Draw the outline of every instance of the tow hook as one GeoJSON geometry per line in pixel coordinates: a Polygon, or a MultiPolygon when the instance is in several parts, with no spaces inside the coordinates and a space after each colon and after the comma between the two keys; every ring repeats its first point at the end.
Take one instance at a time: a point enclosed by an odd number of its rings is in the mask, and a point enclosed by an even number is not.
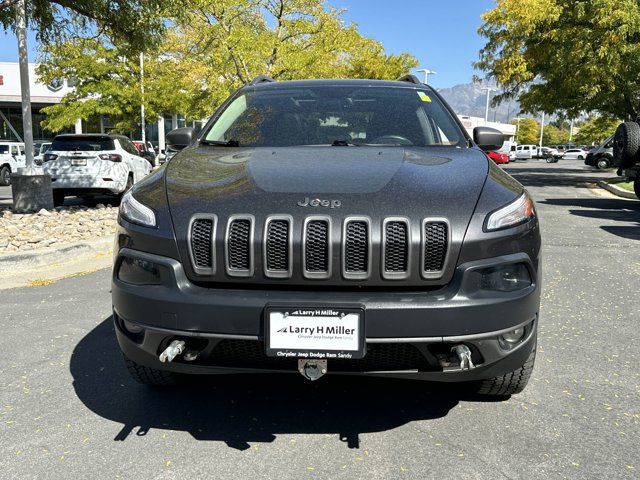
{"type": "Polygon", "coordinates": [[[298,359],[298,371],[308,380],[313,381],[317,380],[327,373],[327,360],[316,360],[298,359]]]}
{"type": "Polygon", "coordinates": [[[185,342],[181,340],[174,340],[159,356],[160,362],[165,363],[171,362],[177,356],[183,353],[185,346],[185,342]]]}
{"type": "Polygon", "coordinates": [[[460,368],[463,370],[469,370],[475,368],[475,366],[472,361],[470,349],[465,345],[461,344],[456,346],[451,349],[457,356],[460,362],[460,368]]]}

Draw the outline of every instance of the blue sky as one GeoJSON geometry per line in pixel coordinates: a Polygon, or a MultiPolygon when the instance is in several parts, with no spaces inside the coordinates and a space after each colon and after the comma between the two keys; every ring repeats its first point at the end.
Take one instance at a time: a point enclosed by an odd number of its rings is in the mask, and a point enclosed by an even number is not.
{"type": "MultiPolygon", "coordinates": [[[[480,15],[495,4],[492,0],[345,0],[328,0],[331,6],[347,9],[344,17],[347,21],[357,23],[361,33],[382,42],[388,52],[395,53],[407,52],[416,56],[422,66],[434,70],[438,73],[429,77],[429,83],[437,87],[450,87],[457,84],[469,82],[474,72],[471,65],[477,58],[479,49],[483,46],[483,39],[476,34],[481,22],[480,15]]],[[[17,46],[15,38],[11,33],[0,34],[0,61],[17,61],[17,46]]],[[[37,48],[34,37],[30,34],[30,61],[36,60],[37,48]]]]}

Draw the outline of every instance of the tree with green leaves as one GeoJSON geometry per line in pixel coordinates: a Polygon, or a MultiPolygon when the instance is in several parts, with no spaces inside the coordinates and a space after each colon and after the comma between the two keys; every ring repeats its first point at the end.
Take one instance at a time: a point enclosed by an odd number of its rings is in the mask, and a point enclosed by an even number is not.
{"type": "Polygon", "coordinates": [[[476,66],[495,79],[506,91],[495,98],[496,102],[517,96],[525,112],[544,111],[548,113],[563,111],[571,118],[576,118],[584,111],[596,111],[621,118],[635,119],[640,111],[640,2],[633,0],[498,0],[495,8],[483,14],[483,24],[479,31],[487,40],[476,66]]]}
{"type": "MultiPolygon", "coordinates": [[[[84,36],[104,34],[119,42],[125,42],[133,48],[140,50],[150,44],[159,40],[164,29],[162,14],[174,1],[152,0],[26,0],[26,6],[28,27],[35,32],[39,41],[43,44],[49,44],[84,36]]],[[[0,0],[0,25],[5,29],[15,29],[16,19],[14,10],[17,0],[0,0]]]]}
{"type": "Polygon", "coordinates": [[[617,118],[609,116],[598,115],[590,118],[578,126],[578,132],[574,138],[577,143],[590,145],[592,144],[596,145],[601,143],[614,133],[617,127],[622,122],[617,118]]]}
{"type": "MultiPolygon", "coordinates": [[[[328,7],[325,0],[193,0],[167,15],[168,26],[162,43],[147,49],[145,56],[145,107],[149,118],[162,113],[180,113],[190,118],[205,118],[235,89],[261,74],[267,74],[277,80],[312,78],[397,78],[417,65],[416,59],[408,54],[388,55],[380,43],[361,35],[354,24],[344,24],[341,11],[328,7]]],[[[76,91],[65,96],[60,104],[46,108],[46,127],[55,130],[74,123],[77,118],[85,119],[97,114],[109,115],[115,122],[118,130],[127,131],[138,121],[141,101],[139,61],[137,53],[106,35],[95,37],[76,38],[47,46],[39,73],[45,81],[58,77],[75,78],[77,83],[76,91]]]]}
{"type": "Polygon", "coordinates": [[[543,136],[543,145],[554,145],[565,144],[569,142],[569,128],[560,128],[553,124],[545,125],[543,136]]]}
{"type": "Polygon", "coordinates": [[[522,118],[519,120],[514,120],[510,123],[517,125],[517,129],[516,140],[518,144],[537,144],[539,140],[540,130],[540,123],[532,118],[522,118]]]}

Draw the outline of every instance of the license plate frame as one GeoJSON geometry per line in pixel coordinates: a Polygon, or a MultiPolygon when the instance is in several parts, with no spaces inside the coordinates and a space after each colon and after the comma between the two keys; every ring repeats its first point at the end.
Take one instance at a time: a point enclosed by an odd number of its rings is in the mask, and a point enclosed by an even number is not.
{"type": "Polygon", "coordinates": [[[85,158],[72,158],[71,161],[71,166],[87,166],[87,159],[85,158]]]}
{"type": "Polygon", "coordinates": [[[288,358],[333,359],[353,360],[363,358],[366,354],[365,315],[364,309],[360,307],[316,306],[274,306],[266,307],[264,314],[264,328],[265,350],[266,355],[270,357],[288,358]],[[296,331],[295,327],[315,330],[296,331]],[[318,333],[318,327],[324,327],[325,331],[318,333]],[[285,327],[288,331],[278,331],[285,327]],[[354,333],[348,331],[355,327],[354,333]]]}

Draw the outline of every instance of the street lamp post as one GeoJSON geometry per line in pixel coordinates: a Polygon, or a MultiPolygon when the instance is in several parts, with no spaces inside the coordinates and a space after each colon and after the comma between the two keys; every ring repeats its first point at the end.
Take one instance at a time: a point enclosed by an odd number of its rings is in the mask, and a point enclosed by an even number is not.
{"type": "Polygon", "coordinates": [[[146,135],[145,116],[144,93],[144,55],[141,51],[140,56],[140,74],[141,96],[141,138],[143,145],[146,145],[146,135]]]}
{"type": "Polygon", "coordinates": [[[517,118],[512,119],[517,121],[516,130],[516,136],[515,140],[517,144],[518,142],[519,136],[520,122],[522,118],[523,117],[515,117],[517,118]]]}
{"type": "Polygon", "coordinates": [[[540,139],[539,143],[539,147],[542,148],[543,139],[544,129],[545,116],[545,112],[543,112],[542,115],[541,124],[540,139]]]}
{"type": "Polygon", "coordinates": [[[486,101],[485,120],[485,124],[488,123],[489,108],[490,102],[490,94],[492,91],[496,91],[496,89],[487,86],[482,89],[482,90],[486,90],[487,94],[486,101]]]}
{"type": "Polygon", "coordinates": [[[432,70],[426,69],[419,69],[418,72],[420,72],[424,73],[424,84],[428,84],[428,75],[433,75],[437,74],[437,72],[432,70]]]}
{"type": "Polygon", "coordinates": [[[28,53],[26,23],[26,7],[25,0],[18,0],[15,5],[16,21],[16,33],[18,45],[23,125],[23,137],[25,145],[26,168],[20,168],[11,176],[13,205],[13,209],[18,213],[25,213],[39,210],[43,208],[53,208],[53,203],[51,183],[51,177],[44,174],[41,168],[34,165],[34,152],[29,75],[28,53]]]}

